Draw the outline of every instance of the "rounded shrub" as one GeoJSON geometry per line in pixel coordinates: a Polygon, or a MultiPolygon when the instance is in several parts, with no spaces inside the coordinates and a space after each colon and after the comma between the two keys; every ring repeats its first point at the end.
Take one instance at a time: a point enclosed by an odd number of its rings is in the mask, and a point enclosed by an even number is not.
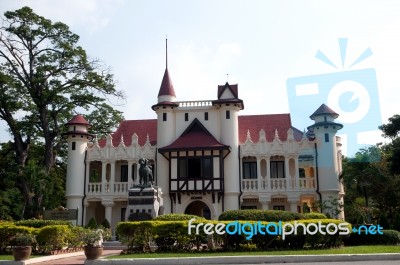
{"type": "Polygon", "coordinates": [[[56,250],[60,250],[64,247],[68,246],[69,237],[71,236],[71,227],[67,225],[50,225],[44,227],[39,230],[37,237],[37,241],[39,245],[41,251],[45,253],[56,250]]]}
{"type": "Polygon", "coordinates": [[[358,233],[351,233],[346,239],[345,237],[344,243],[346,246],[367,245],[399,245],[400,243],[400,232],[395,230],[382,230],[382,234],[377,234],[379,233],[374,234],[358,233]]]}
{"type": "Polygon", "coordinates": [[[219,221],[232,221],[236,220],[247,221],[262,221],[273,222],[284,221],[299,220],[303,218],[303,214],[285,211],[275,210],[233,210],[231,211],[226,211],[222,213],[219,217],[219,221]]]}

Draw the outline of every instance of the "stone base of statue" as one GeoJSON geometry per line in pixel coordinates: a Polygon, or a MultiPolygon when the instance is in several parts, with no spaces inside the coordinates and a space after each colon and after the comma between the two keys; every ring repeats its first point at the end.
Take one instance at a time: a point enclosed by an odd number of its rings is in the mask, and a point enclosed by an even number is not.
{"type": "Polygon", "coordinates": [[[148,220],[157,217],[163,209],[162,193],[160,188],[156,186],[148,185],[135,185],[127,191],[129,192],[128,199],[128,204],[126,212],[126,220],[131,221],[148,220]]]}

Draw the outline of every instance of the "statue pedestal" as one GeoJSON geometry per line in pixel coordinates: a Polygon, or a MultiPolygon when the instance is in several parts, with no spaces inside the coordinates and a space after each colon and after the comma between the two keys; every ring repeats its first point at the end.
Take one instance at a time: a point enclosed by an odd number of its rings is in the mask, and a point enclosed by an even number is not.
{"type": "Polygon", "coordinates": [[[147,186],[137,185],[128,190],[128,203],[125,220],[128,221],[129,216],[132,214],[140,214],[143,216],[144,212],[153,218],[158,216],[163,204],[161,188],[154,186],[147,186]]]}

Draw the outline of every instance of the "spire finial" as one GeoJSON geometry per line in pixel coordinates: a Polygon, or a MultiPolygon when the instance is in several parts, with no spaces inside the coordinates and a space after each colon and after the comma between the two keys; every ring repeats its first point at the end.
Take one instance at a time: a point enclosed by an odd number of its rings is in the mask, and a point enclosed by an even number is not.
{"type": "Polygon", "coordinates": [[[226,74],[227,78],[226,76],[226,81],[228,84],[228,80],[229,74],[226,74]]]}
{"type": "Polygon", "coordinates": [[[167,34],[166,36],[166,70],[168,67],[168,53],[167,38],[167,34]]]}

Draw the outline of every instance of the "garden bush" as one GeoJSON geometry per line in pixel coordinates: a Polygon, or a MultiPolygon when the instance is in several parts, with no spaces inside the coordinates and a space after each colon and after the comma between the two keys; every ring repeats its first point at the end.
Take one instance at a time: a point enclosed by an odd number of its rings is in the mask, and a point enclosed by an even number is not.
{"type": "Polygon", "coordinates": [[[274,210],[234,210],[230,211],[226,211],[222,213],[219,217],[219,221],[232,221],[236,220],[247,221],[261,221],[272,222],[285,221],[298,220],[303,219],[303,215],[299,213],[290,212],[286,211],[274,210]]]}
{"type": "Polygon", "coordinates": [[[48,226],[42,227],[39,231],[37,235],[37,241],[39,245],[41,252],[46,253],[56,250],[60,250],[68,246],[68,241],[71,235],[71,227],[67,225],[50,225],[48,226]]]}
{"type": "Polygon", "coordinates": [[[17,226],[14,224],[10,222],[4,222],[0,223],[0,253],[5,253],[7,248],[10,244],[11,239],[14,237],[18,234],[35,234],[35,228],[28,227],[24,226],[17,226]]]}
{"type": "Polygon", "coordinates": [[[395,230],[382,230],[383,234],[367,234],[364,232],[358,233],[351,233],[346,239],[345,237],[344,243],[346,246],[367,245],[399,245],[400,243],[400,232],[395,230]]]}
{"type": "Polygon", "coordinates": [[[119,222],[116,228],[116,233],[121,241],[128,245],[128,251],[150,251],[150,240],[152,239],[153,231],[153,222],[149,221],[136,221],[134,222],[119,222]]]}

